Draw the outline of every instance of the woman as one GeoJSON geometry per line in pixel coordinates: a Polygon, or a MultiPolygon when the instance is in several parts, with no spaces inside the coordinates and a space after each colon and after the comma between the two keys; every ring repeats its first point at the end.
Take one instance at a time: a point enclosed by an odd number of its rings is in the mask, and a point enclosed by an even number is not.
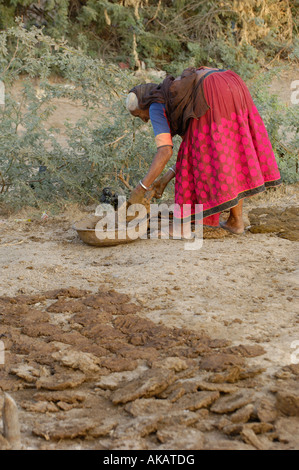
{"type": "Polygon", "coordinates": [[[201,67],[186,69],[178,79],[169,76],[159,85],[150,83],[133,87],[127,98],[127,108],[133,116],[139,117],[145,122],[151,120],[157,146],[157,152],[147,173],[130,195],[129,203],[140,203],[147,189],[155,189],[155,198],[160,198],[169,181],[175,176],[175,202],[181,209],[175,216],[184,219],[183,204],[191,204],[191,214],[196,214],[196,204],[203,204],[203,224],[215,227],[219,226],[235,234],[240,234],[244,232],[242,208],[244,198],[264,191],[267,187],[276,186],[282,182],[267,131],[248,90],[245,84],[237,74],[230,70],[223,70],[201,67]],[[177,134],[183,138],[179,149],[176,165],[168,170],[166,174],[158,179],[172,155],[172,137],[177,134]],[[230,208],[230,214],[228,220],[219,224],[219,213],[230,208]]]}

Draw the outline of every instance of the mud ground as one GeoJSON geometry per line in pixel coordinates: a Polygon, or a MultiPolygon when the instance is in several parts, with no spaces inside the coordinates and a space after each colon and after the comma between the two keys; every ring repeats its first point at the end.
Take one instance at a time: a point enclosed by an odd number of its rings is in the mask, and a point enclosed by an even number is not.
{"type": "MultiPolygon", "coordinates": [[[[294,235],[298,229],[298,185],[280,188],[246,200],[244,204],[247,229],[245,235],[235,236],[223,231],[205,233],[202,249],[195,251],[186,251],[182,240],[141,240],[122,246],[100,248],[84,245],[72,228],[73,223],[92,213],[93,208],[69,207],[64,214],[41,220],[41,214],[23,211],[10,217],[1,216],[0,338],[5,347],[5,362],[0,367],[0,389],[10,394],[18,405],[23,449],[299,449],[299,389],[298,242],[294,235]]],[[[0,447],[9,449],[9,443],[0,436],[0,447]]]]}

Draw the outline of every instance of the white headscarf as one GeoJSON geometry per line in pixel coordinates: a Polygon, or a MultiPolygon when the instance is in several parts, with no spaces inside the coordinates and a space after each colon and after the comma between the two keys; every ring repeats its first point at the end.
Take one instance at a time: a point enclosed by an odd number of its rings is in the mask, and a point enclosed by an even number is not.
{"type": "Polygon", "coordinates": [[[131,112],[136,110],[138,107],[138,99],[135,93],[134,92],[130,92],[127,97],[126,100],[126,106],[128,110],[129,111],[131,112]]]}

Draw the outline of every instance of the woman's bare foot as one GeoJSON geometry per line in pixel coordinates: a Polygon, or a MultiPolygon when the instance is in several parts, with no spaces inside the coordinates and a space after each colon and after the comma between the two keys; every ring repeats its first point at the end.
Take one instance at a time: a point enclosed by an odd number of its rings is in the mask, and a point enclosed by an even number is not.
{"type": "Polygon", "coordinates": [[[220,222],[220,227],[234,234],[243,234],[244,232],[244,223],[240,224],[236,224],[236,222],[232,221],[230,221],[229,219],[225,222],[220,222]]]}
{"type": "Polygon", "coordinates": [[[243,220],[242,212],[243,204],[243,200],[240,200],[238,204],[230,209],[230,214],[228,220],[225,222],[220,222],[220,227],[234,234],[240,234],[244,233],[244,228],[245,228],[243,220]]]}

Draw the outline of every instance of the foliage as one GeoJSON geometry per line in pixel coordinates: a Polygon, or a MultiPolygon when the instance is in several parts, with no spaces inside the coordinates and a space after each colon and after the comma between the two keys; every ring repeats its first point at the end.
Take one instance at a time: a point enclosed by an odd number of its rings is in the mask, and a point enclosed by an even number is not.
{"type": "Polygon", "coordinates": [[[150,129],[130,117],[124,106],[124,99],[127,92],[137,82],[135,77],[113,65],[106,64],[102,60],[90,58],[81,52],[53,39],[34,27],[28,32],[21,23],[18,28],[10,28],[0,36],[0,66],[2,71],[0,78],[6,84],[5,107],[0,107],[0,193],[5,201],[19,205],[24,204],[37,204],[43,200],[51,201],[59,197],[88,202],[98,200],[100,189],[109,183],[119,187],[120,182],[117,176],[121,170],[124,177],[131,175],[134,181],[142,176],[150,162],[154,151],[154,144],[150,129]],[[55,101],[59,98],[64,98],[83,105],[84,113],[75,125],[65,123],[66,142],[62,144],[59,138],[59,130],[46,127],[47,120],[55,108],[55,101]],[[60,74],[63,79],[62,83],[50,79],[53,71],[60,74]],[[15,43],[15,50],[12,56],[7,53],[8,45],[10,41],[15,43]],[[14,93],[16,80],[20,77],[22,81],[18,95],[14,93]]]}
{"type": "Polygon", "coordinates": [[[264,65],[276,57],[298,60],[298,44],[296,47],[294,40],[298,34],[298,0],[114,0],[42,0],[34,4],[27,0],[0,0],[0,29],[12,26],[15,16],[22,16],[28,30],[31,26],[44,27],[47,34],[56,39],[67,38],[71,45],[79,47],[89,55],[111,61],[120,61],[132,68],[140,68],[143,62],[148,67],[157,67],[173,73],[178,73],[186,63],[218,66],[223,63],[226,68],[231,68],[246,78],[255,73],[257,66],[264,65]]]}
{"type": "MultiPolygon", "coordinates": [[[[28,30],[20,20],[18,25],[0,33],[0,78],[5,84],[5,106],[0,106],[0,196],[2,201],[18,208],[24,205],[42,206],[44,201],[51,202],[64,199],[86,203],[98,201],[100,192],[106,185],[119,192],[129,192],[121,181],[125,180],[134,186],[147,171],[155,152],[152,127],[130,117],[124,106],[125,97],[129,89],[141,80],[135,74],[98,58],[93,58],[80,49],[69,46],[66,40],[56,40],[35,26],[28,30]],[[59,129],[49,127],[49,118],[62,98],[82,106],[82,115],[76,124],[65,123],[64,136],[59,136],[59,129]],[[53,79],[58,74],[62,79],[53,79]]],[[[278,102],[277,98],[268,96],[265,83],[265,76],[260,75],[252,82],[251,89],[255,101],[267,126],[274,149],[285,181],[294,181],[298,176],[296,169],[298,142],[298,107],[288,108],[278,102]],[[283,136],[286,128],[290,134],[287,139],[283,136]]],[[[177,138],[175,144],[176,151],[181,140],[177,138]]]]}

